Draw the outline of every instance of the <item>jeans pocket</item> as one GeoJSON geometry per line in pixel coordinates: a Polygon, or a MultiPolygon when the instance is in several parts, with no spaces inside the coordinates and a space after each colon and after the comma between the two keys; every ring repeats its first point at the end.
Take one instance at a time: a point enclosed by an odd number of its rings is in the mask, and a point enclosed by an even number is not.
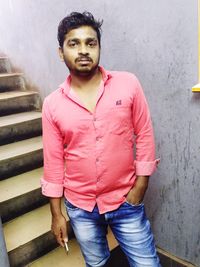
{"type": "Polygon", "coordinates": [[[80,209],[74,205],[66,199],[65,198],[64,202],[67,209],[71,210],[75,210],[80,209]]]}
{"type": "Polygon", "coordinates": [[[131,203],[126,200],[125,200],[124,204],[126,204],[132,207],[139,207],[144,206],[144,203],[143,202],[136,204],[131,203]]]}

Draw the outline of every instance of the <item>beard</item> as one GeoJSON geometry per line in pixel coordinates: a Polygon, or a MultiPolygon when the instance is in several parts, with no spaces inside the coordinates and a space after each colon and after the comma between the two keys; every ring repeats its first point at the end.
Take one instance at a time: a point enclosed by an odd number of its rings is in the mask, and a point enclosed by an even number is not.
{"type": "Polygon", "coordinates": [[[76,76],[84,77],[88,77],[93,75],[96,71],[98,69],[100,57],[98,57],[96,64],[94,64],[92,59],[90,58],[85,57],[83,58],[87,58],[90,63],[91,61],[91,64],[83,63],[81,63],[81,57],[75,60],[75,64],[74,65],[70,64],[66,58],[64,58],[64,61],[70,72],[71,73],[76,76]]]}

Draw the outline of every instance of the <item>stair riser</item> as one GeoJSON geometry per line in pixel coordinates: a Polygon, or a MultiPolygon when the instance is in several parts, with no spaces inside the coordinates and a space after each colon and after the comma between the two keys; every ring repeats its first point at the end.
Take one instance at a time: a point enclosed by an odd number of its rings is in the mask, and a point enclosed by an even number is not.
{"type": "Polygon", "coordinates": [[[13,76],[15,77],[10,76],[12,77],[0,77],[0,92],[4,92],[7,91],[16,90],[25,91],[25,83],[23,77],[19,76],[13,76]]]}
{"type": "MultiPolygon", "coordinates": [[[[20,267],[25,266],[25,265],[47,253],[58,246],[56,242],[54,237],[51,232],[49,232],[45,234],[22,246],[21,246],[14,250],[9,252],[9,254],[8,254],[11,267],[20,267]]],[[[68,226],[67,224],[69,238],[73,237],[73,233],[70,225],[68,221],[68,226]]]]}
{"type": "Polygon", "coordinates": [[[42,149],[41,149],[30,153],[17,156],[18,157],[11,158],[4,160],[0,161],[0,180],[13,176],[14,176],[27,171],[32,170],[35,168],[41,167],[43,164],[43,154],[42,149]]]}
{"type": "Polygon", "coordinates": [[[0,116],[1,116],[22,112],[39,109],[40,107],[40,100],[39,95],[35,94],[35,95],[22,96],[14,98],[10,98],[3,100],[0,101],[0,116]]]}
{"type": "Polygon", "coordinates": [[[41,188],[36,189],[30,192],[19,196],[8,200],[1,203],[0,204],[1,216],[3,224],[4,223],[9,220],[13,219],[34,209],[48,203],[48,198],[43,196],[41,193],[41,188]]]}
{"type": "Polygon", "coordinates": [[[11,71],[11,67],[10,62],[8,58],[0,58],[0,73],[10,73],[11,71]]]}
{"type": "Polygon", "coordinates": [[[6,144],[17,141],[22,140],[36,136],[37,136],[41,135],[42,131],[41,120],[41,118],[39,118],[37,119],[16,124],[3,127],[0,128],[0,145],[6,144]]]}

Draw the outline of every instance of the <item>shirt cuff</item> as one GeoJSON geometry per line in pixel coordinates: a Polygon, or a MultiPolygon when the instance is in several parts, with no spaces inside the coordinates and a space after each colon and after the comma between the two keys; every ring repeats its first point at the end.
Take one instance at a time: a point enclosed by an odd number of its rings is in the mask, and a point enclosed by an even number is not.
{"type": "Polygon", "coordinates": [[[151,176],[156,169],[158,164],[160,161],[160,159],[157,159],[153,161],[144,162],[146,161],[139,161],[135,160],[135,164],[136,174],[138,176],[151,176]]]}
{"type": "Polygon", "coordinates": [[[63,184],[57,184],[46,181],[43,177],[42,179],[41,177],[40,184],[41,182],[42,194],[48,197],[53,197],[57,198],[58,197],[62,197],[63,195],[63,184]]]}

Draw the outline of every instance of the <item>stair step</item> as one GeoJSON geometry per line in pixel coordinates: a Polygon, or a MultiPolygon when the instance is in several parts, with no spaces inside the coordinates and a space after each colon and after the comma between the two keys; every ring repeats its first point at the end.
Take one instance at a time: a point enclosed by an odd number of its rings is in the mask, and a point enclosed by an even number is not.
{"type": "Polygon", "coordinates": [[[41,122],[41,112],[37,111],[27,111],[29,112],[24,112],[0,117],[0,145],[4,144],[9,143],[38,135],[41,135],[42,131],[41,122]]]}
{"type": "MultiPolygon", "coordinates": [[[[25,84],[23,76],[23,73],[0,73],[0,92],[2,92],[14,90],[21,90],[21,91],[25,90],[25,84]]],[[[1,69],[1,60],[0,62],[0,71],[1,69]]]]}
{"type": "Polygon", "coordinates": [[[42,140],[41,136],[38,137],[30,138],[26,140],[20,141],[13,143],[5,145],[0,146],[0,180],[9,177],[19,174],[25,171],[31,170],[37,167],[41,167],[42,165],[43,158],[42,149],[42,140]]]}
{"type": "Polygon", "coordinates": [[[68,245],[70,250],[68,256],[65,251],[66,250],[61,247],[59,247],[50,252],[44,256],[31,263],[26,266],[28,267],[51,267],[49,266],[55,267],[53,266],[60,267],[85,267],[85,266],[82,254],[81,254],[79,246],[75,238],[69,241],[68,245]]]}
{"type": "Polygon", "coordinates": [[[11,71],[11,66],[10,61],[8,57],[0,57],[0,73],[10,73],[11,71]]]}
{"type": "MultiPolygon", "coordinates": [[[[69,254],[67,255],[65,251],[66,250],[61,247],[59,247],[50,252],[44,256],[31,263],[26,266],[29,267],[73,267],[84,267],[85,265],[79,246],[75,238],[74,238],[69,241],[69,254]]],[[[118,244],[114,237],[112,233],[109,228],[108,234],[107,236],[110,250],[113,250],[118,244]]]]}
{"type": "Polygon", "coordinates": [[[3,230],[4,232],[6,245],[8,253],[13,250],[18,248],[21,246],[50,231],[51,225],[51,218],[50,213],[49,204],[47,204],[43,206],[25,214],[13,220],[8,222],[3,225],[3,230]]]}
{"type": "Polygon", "coordinates": [[[6,92],[0,93],[0,116],[8,115],[9,114],[27,111],[38,109],[40,108],[40,98],[38,93],[33,91],[8,91],[10,92],[6,92]]]}
{"type": "Polygon", "coordinates": [[[43,168],[37,168],[37,169],[18,175],[2,181],[0,181],[0,192],[1,190],[0,201],[1,203],[17,197],[33,190],[40,188],[40,184],[39,180],[43,173],[43,168]]]}
{"type": "Polygon", "coordinates": [[[34,170],[18,175],[2,181],[0,181],[0,203],[1,217],[3,222],[10,220],[31,210],[44,204],[48,202],[48,198],[42,196],[41,192],[40,183],[40,179],[43,173],[43,168],[39,168],[34,170]]]}
{"type": "Polygon", "coordinates": [[[29,112],[24,112],[0,117],[0,127],[6,127],[11,125],[15,125],[23,122],[36,119],[41,118],[41,112],[35,111],[27,111],[29,112]]]}
{"type": "Polygon", "coordinates": [[[13,159],[22,155],[23,154],[27,154],[42,148],[41,136],[37,137],[36,137],[21,141],[10,144],[5,145],[1,146],[0,155],[0,161],[9,160],[12,158],[13,159]]]}
{"type": "MultiPolygon", "coordinates": [[[[6,245],[11,266],[13,267],[24,266],[35,259],[54,248],[57,246],[55,239],[50,231],[51,227],[51,217],[49,204],[43,206],[25,214],[3,225],[3,229],[5,238],[6,245]]],[[[68,227],[70,236],[72,235],[71,226],[70,228],[69,220],[66,215],[68,223],[68,227]]],[[[62,204],[63,213],[66,214],[63,206],[62,204]]]]}

